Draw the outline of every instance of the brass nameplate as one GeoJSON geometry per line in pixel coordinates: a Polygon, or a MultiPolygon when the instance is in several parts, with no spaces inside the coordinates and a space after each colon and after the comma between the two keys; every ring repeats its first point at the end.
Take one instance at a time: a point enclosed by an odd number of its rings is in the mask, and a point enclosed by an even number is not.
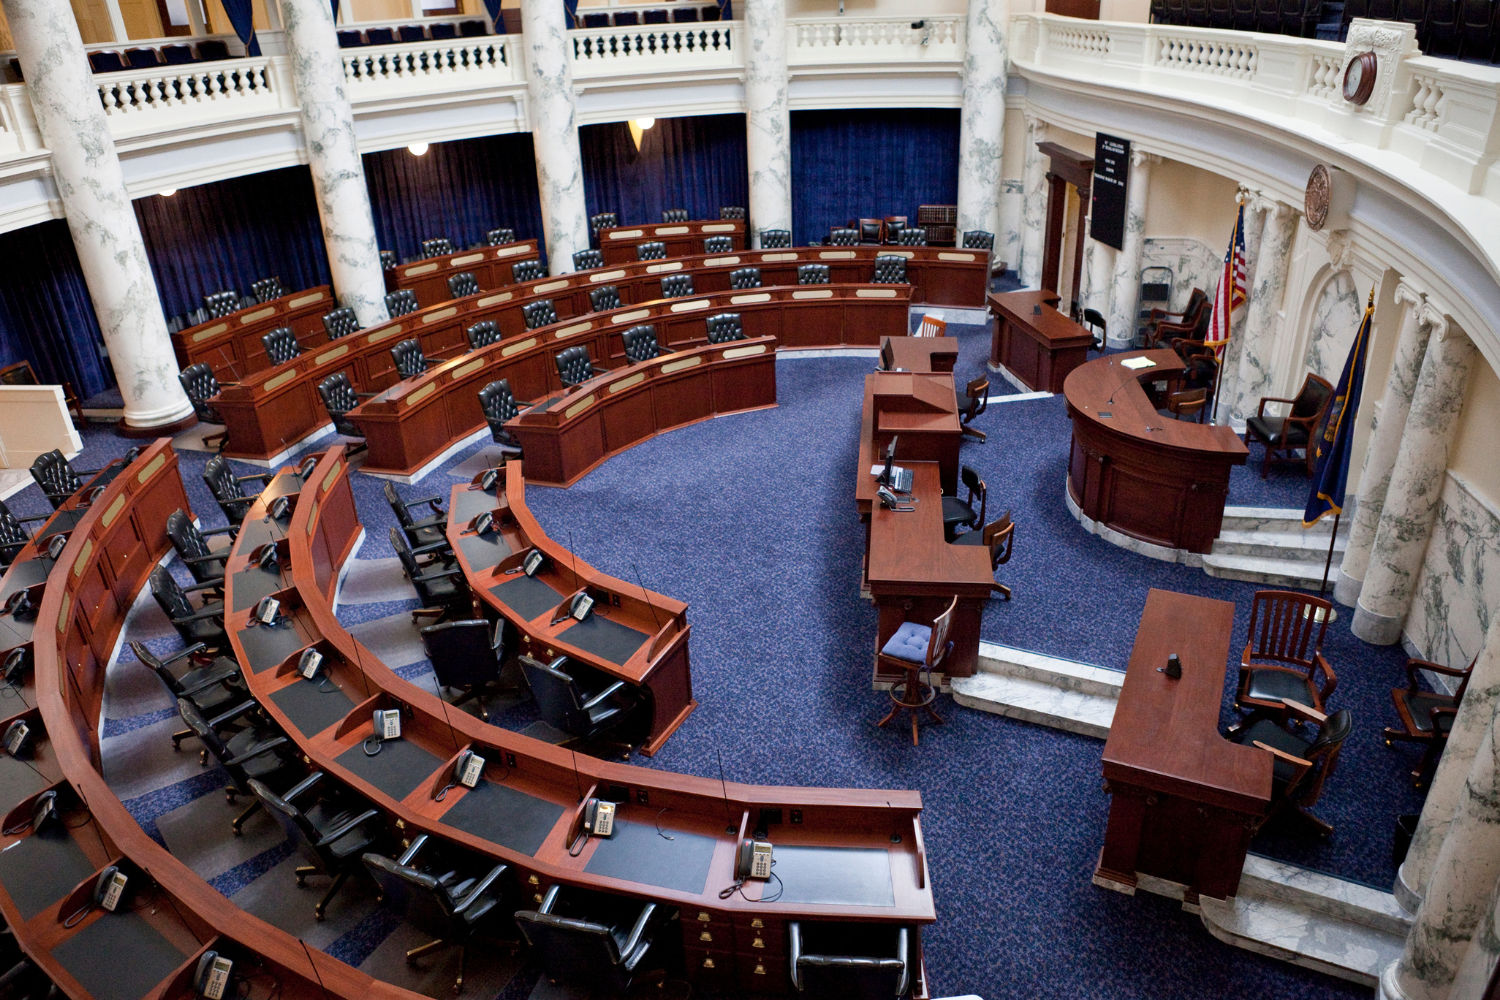
{"type": "Polygon", "coordinates": [[[858,254],[852,250],[843,250],[841,251],[821,251],[818,255],[820,259],[854,259],[858,254]]]}
{"type": "Polygon", "coordinates": [[[612,383],[609,385],[608,390],[611,394],[630,388],[640,383],[645,379],[645,372],[640,372],[612,383]]]}
{"type": "Polygon", "coordinates": [[[734,232],[737,228],[736,224],[732,223],[715,223],[704,225],[701,231],[707,233],[734,232]]]}
{"type": "Polygon", "coordinates": [[[595,283],[614,280],[625,277],[627,273],[625,269],[619,269],[606,272],[602,272],[590,275],[589,279],[591,283],[595,283]]]}
{"type": "Polygon", "coordinates": [[[792,292],[792,298],[800,300],[805,299],[824,299],[833,297],[833,291],[830,289],[823,289],[819,290],[801,290],[792,292]]]}
{"type": "Polygon", "coordinates": [[[510,301],[514,293],[508,291],[479,299],[476,304],[480,307],[484,307],[505,302],[510,301]]]}
{"type": "Polygon", "coordinates": [[[437,387],[435,382],[429,382],[428,384],[417,389],[412,392],[406,397],[405,404],[409,407],[421,401],[434,393],[437,387]]]}
{"type": "Polygon", "coordinates": [[[703,357],[700,355],[683,360],[670,362],[661,366],[660,371],[664,375],[695,367],[703,363],[703,357]]]}
{"type": "Polygon", "coordinates": [[[671,307],[671,312],[676,313],[699,310],[707,308],[711,303],[707,300],[694,300],[692,301],[674,303],[671,307]]]}
{"type": "Polygon", "coordinates": [[[104,527],[110,527],[113,522],[125,505],[127,498],[123,493],[114,500],[101,517],[101,522],[104,527]]]}
{"type": "Polygon", "coordinates": [[[483,367],[486,359],[480,358],[464,364],[454,369],[451,373],[450,380],[455,381],[483,367]]]}
{"type": "Polygon", "coordinates": [[[977,259],[977,254],[967,253],[941,252],[937,254],[938,260],[949,261],[958,261],[971,262],[977,259]]]}
{"type": "Polygon", "coordinates": [[[710,258],[706,259],[702,262],[704,267],[734,265],[740,263],[740,259],[737,255],[730,257],[724,257],[710,258]]]}
{"type": "Polygon", "coordinates": [[[228,327],[226,323],[220,323],[192,335],[192,342],[198,343],[206,339],[210,338],[226,331],[228,327]]]}
{"type": "Polygon", "coordinates": [[[432,313],[423,315],[423,320],[424,325],[454,316],[458,310],[456,306],[438,310],[432,313]]]}
{"type": "Polygon", "coordinates": [[[320,366],[330,361],[343,357],[349,350],[349,344],[343,344],[333,349],[320,354],[315,357],[314,362],[315,366],[320,366]]]}
{"type": "Polygon", "coordinates": [[[763,354],[767,351],[767,345],[761,344],[751,346],[727,349],[723,352],[722,357],[727,360],[763,354]]]}
{"type": "Polygon", "coordinates": [[[404,273],[406,277],[411,277],[436,271],[440,265],[436,263],[428,263],[430,264],[415,265],[406,269],[404,273]]]}
{"type": "MultiPolygon", "coordinates": [[[[684,225],[682,226],[668,226],[658,227],[653,230],[653,235],[660,236],[669,236],[685,234],[691,232],[691,228],[684,225]]],[[[707,231],[707,226],[704,230],[707,231]]]]}
{"type": "Polygon", "coordinates": [[[290,299],[287,304],[289,309],[294,309],[323,300],[325,296],[323,292],[320,291],[290,299]]]}
{"type": "Polygon", "coordinates": [[[338,477],[343,468],[342,461],[336,461],[324,478],[321,485],[320,493],[326,493],[338,477]]]}
{"type": "Polygon", "coordinates": [[[484,260],[484,253],[477,253],[453,258],[450,262],[450,267],[457,267],[484,260]]]}
{"type": "Polygon", "coordinates": [[[138,483],[143,484],[153,475],[165,465],[167,456],[163,453],[158,455],[144,468],[137,475],[138,483]]]}
{"type": "Polygon", "coordinates": [[[672,262],[660,263],[648,265],[646,269],[647,273],[659,273],[677,271],[683,267],[682,261],[674,261],[672,262]]]}
{"type": "Polygon", "coordinates": [[[495,249],[493,255],[495,259],[512,256],[528,252],[531,250],[529,244],[522,243],[499,247],[495,249]]]}
{"type": "Polygon", "coordinates": [[[508,357],[512,355],[531,348],[535,346],[537,342],[537,338],[533,337],[520,342],[506,346],[501,349],[501,353],[503,357],[508,357]]]}
{"type": "Polygon", "coordinates": [[[242,315],[239,319],[242,325],[263,319],[276,314],[276,308],[273,306],[242,315]]]}
{"type": "Polygon", "coordinates": [[[648,309],[637,310],[616,314],[611,317],[611,323],[619,323],[630,322],[649,317],[652,312],[648,309]]]}
{"type": "Polygon", "coordinates": [[[565,418],[571,418],[593,404],[595,400],[595,396],[591,394],[565,410],[564,413],[565,418]]]}
{"type": "Polygon", "coordinates": [[[299,373],[295,368],[267,380],[262,386],[262,390],[268,393],[277,389],[291,381],[297,377],[299,373]]]}
{"type": "Polygon", "coordinates": [[[306,533],[309,537],[313,534],[316,527],[320,504],[315,500],[312,505],[307,526],[306,533]]]}
{"type": "Polygon", "coordinates": [[[730,300],[732,304],[743,304],[758,303],[770,301],[772,297],[770,293],[762,292],[732,296],[730,300]]]}
{"type": "Polygon", "coordinates": [[[760,257],[761,262],[782,262],[800,260],[800,255],[796,253],[765,253],[760,257]]]}
{"type": "MultiPolygon", "coordinates": [[[[93,541],[90,537],[85,542],[79,556],[75,561],[73,569],[73,575],[80,576],[88,564],[88,561],[93,552],[93,541]]],[[[124,499],[123,495],[120,499],[124,499]]]]}
{"type": "Polygon", "coordinates": [[[71,594],[65,591],[63,594],[60,604],[59,615],[57,623],[57,630],[61,633],[66,634],[71,594]]]}
{"type": "Polygon", "coordinates": [[[532,288],[532,292],[539,294],[565,289],[569,286],[569,281],[565,279],[560,280],[537,285],[532,288]]]}
{"type": "Polygon", "coordinates": [[[574,324],[557,330],[555,334],[555,339],[561,339],[591,330],[593,325],[591,321],[574,324]]]}
{"type": "Polygon", "coordinates": [[[895,298],[897,294],[895,289],[857,289],[855,295],[860,298],[895,298]]]}
{"type": "Polygon", "coordinates": [[[626,239],[639,237],[644,235],[644,230],[640,229],[632,229],[628,230],[617,230],[609,233],[609,238],[613,240],[626,239]]]}
{"type": "Polygon", "coordinates": [[[398,335],[402,332],[403,328],[400,323],[380,328],[367,336],[367,344],[375,344],[398,335]]]}

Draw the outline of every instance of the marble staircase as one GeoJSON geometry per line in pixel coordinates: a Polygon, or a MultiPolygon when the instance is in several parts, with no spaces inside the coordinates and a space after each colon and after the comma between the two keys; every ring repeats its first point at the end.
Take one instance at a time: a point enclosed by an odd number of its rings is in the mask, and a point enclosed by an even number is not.
{"type": "Polygon", "coordinates": [[[1102,739],[1107,738],[1124,673],[987,642],[980,642],[979,669],[972,677],[949,679],[949,690],[958,705],[1102,739]]]}
{"type": "MultiPolygon", "coordinates": [[[[1210,553],[1200,557],[1204,571],[1214,577],[1260,583],[1279,588],[1318,590],[1321,583],[1332,530],[1332,521],[1328,518],[1308,530],[1302,527],[1300,510],[1227,506],[1222,527],[1210,553]]],[[[1330,574],[1330,589],[1347,543],[1350,520],[1346,518],[1340,524],[1330,574]]]]}

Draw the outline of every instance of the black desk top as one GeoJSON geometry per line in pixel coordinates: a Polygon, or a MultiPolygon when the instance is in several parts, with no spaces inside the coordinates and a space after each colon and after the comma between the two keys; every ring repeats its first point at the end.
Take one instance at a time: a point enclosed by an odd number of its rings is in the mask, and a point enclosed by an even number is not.
{"type": "Polygon", "coordinates": [[[497,531],[479,536],[474,534],[464,536],[459,539],[459,548],[473,570],[491,569],[505,557],[511,554],[512,550],[507,541],[497,531]]]}
{"type": "Polygon", "coordinates": [[[618,665],[623,665],[651,637],[645,633],[603,617],[596,612],[583,621],[575,623],[559,634],[561,640],[618,665]]]}
{"type": "MultiPolygon", "coordinates": [[[[60,900],[95,871],[95,867],[71,836],[54,823],[51,829],[40,835],[26,836],[0,852],[0,880],[24,920],[28,920],[60,900]]],[[[95,831],[80,831],[92,836],[95,831]]]]}
{"type": "Polygon", "coordinates": [[[564,807],[494,781],[484,780],[473,789],[468,791],[443,814],[442,822],[464,832],[534,857],[564,811],[564,807]]]}
{"type": "Polygon", "coordinates": [[[270,700],[285,714],[290,722],[306,736],[313,736],[342,720],[353,708],[355,703],[340,689],[330,684],[324,689],[325,681],[312,681],[300,680],[272,693],[270,700]]]}
{"type": "Polygon", "coordinates": [[[533,620],[557,607],[564,597],[542,581],[520,573],[489,589],[490,593],[528,621],[533,620]]]}
{"type": "Polygon", "coordinates": [[[397,800],[403,799],[424,781],[433,775],[442,761],[423,747],[405,740],[386,740],[374,756],[367,755],[361,743],[341,753],[336,759],[338,763],[385,794],[397,800]]]}
{"type": "Polygon", "coordinates": [[[599,841],[585,868],[585,872],[695,894],[703,894],[717,841],[713,838],[663,827],[659,834],[654,823],[616,818],[613,836],[599,841]]]}
{"type": "MultiPolygon", "coordinates": [[[[886,849],[789,846],[776,845],[773,849],[774,872],[782,883],[778,902],[789,903],[865,906],[895,906],[889,853],[886,849]]],[[[764,895],[775,895],[775,888],[768,888],[764,895]]]]}
{"type": "Polygon", "coordinates": [[[261,598],[284,589],[288,584],[283,582],[282,574],[279,568],[268,571],[253,565],[234,574],[232,580],[234,595],[234,606],[231,611],[242,611],[253,607],[261,598]]]}
{"type": "Polygon", "coordinates": [[[241,642],[251,671],[255,674],[277,666],[288,657],[309,645],[307,640],[295,626],[287,628],[255,624],[241,630],[237,635],[241,642]]]}
{"type": "Polygon", "coordinates": [[[52,954],[95,1000],[139,1000],[183,963],[187,956],[136,913],[128,911],[122,906],[120,911],[108,913],[88,924],[75,935],[54,948],[52,954]]]}

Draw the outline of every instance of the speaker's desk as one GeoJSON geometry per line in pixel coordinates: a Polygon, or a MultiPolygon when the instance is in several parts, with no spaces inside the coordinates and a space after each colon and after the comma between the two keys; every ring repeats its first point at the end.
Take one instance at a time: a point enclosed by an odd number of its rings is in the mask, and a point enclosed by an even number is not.
{"type": "Polygon", "coordinates": [[[704,253],[704,239],[716,236],[727,236],[732,240],[734,252],[746,250],[746,222],[742,220],[693,220],[687,222],[637,226],[623,226],[601,229],[598,233],[598,242],[606,264],[611,265],[635,262],[638,258],[638,246],[648,242],[661,242],[666,245],[666,257],[681,257],[704,253]]]}
{"type": "Polygon", "coordinates": [[[891,368],[916,373],[953,373],[957,361],[959,350],[959,341],[953,337],[904,337],[886,337],[882,344],[883,351],[886,343],[890,344],[891,368]]]}
{"type": "Polygon", "coordinates": [[[869,471],[873,464],[883,463],[883,453],[893,436],[898,436],[896,464],[905,465],[918,461],[937,462],[943,491],[954,496],[958,480],[958,459],[962,432],[951,373],[877,372],[866,376],[856,475],[856,500],[861,519],[867,520],[878,487],[869,471]]]}
{"type": "Polygon", "coordinates": [[[1059,299],[1056,293],[1044,290],[989,294],[987,303],[996,316],[993,327],[990,366],[995,371],[1002,365],[1034,391],[1061,392],[1068,374],[1086,361],[1088,348],[1095,342],[1090,332],[1056,309],[1059,299]]]}
{"type": "Polygon", "coordinates": [[[473,273],[481,289],[490,290],[516,284],[512,266],[519,261],[539,259],[538,240],[532,239],[503,245],[477,248],[403,264],[384,272],[387,290],[412,289],[421,305],[429,306],[453,299],[446,282],[448,278],[459,273],[473,273]]]}
{"type": "Polygon", "coordinates": [[[1194,904],[1200,894],[1220,899],[1235,895],[1250,840],[1270,805],[1273,755],[1258,748],[1231,743],[1217,732],[1234,616],[1234,604],[1152,588],[1148,595],[1103,755],[1104,788],[1112,795],[1105,841],[1093,880],[1098,884],[1133,894],[1141,875],[1156,881],[1152,888],[1194,904]],[[1182,678],[1173,680],[1160,671],[1174,652],[1182,659],[1182,678]]]}
{"type": "Polygon", "coordinates": [[[1069,374],[1063,389],[1073,429],[1067,486],[1070,501],[1087,519],[1142,541],[1168,548],[1206,554],[1219,534],[1232,466],[1246,463],[1248,451],[1244,443],[1230,428],[1177,420],[1158,413],[1140,382],[1170,379],[1181,374],[1185,367],[1175,351],[1165,349],[1107,356],[1086,363],[1069,374]],[[1152,361],[1152,366],[1133,371],[1120,362],[1139,357],[1152,361]]]}

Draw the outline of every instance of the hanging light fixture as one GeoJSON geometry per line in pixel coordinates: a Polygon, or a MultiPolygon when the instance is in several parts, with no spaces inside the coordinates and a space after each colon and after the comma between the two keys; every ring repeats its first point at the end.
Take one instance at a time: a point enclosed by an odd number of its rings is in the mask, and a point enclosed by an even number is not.
{"type": "Polygon", "coordinates": [[[645,117],[633,120],[628,123],[629,132],[635,147],[638,153],[641,148],[642,139],[645,131],[651,129],[655,123],[655,118],[645,117]]]}
{"type": "Polygon", "coordinates": [[[170,189],[165,189],[159,192],[159,195],[164,198],[173,196],[176,192],[176,188],[168,188],[170,189]]]}
{"type": "Polygon", "coordinates": [[[429,143],[425,142],[412,143],[407,147],[409,152],[414,156],[420,157],[426,153],[429,149],[429,143]]]}

